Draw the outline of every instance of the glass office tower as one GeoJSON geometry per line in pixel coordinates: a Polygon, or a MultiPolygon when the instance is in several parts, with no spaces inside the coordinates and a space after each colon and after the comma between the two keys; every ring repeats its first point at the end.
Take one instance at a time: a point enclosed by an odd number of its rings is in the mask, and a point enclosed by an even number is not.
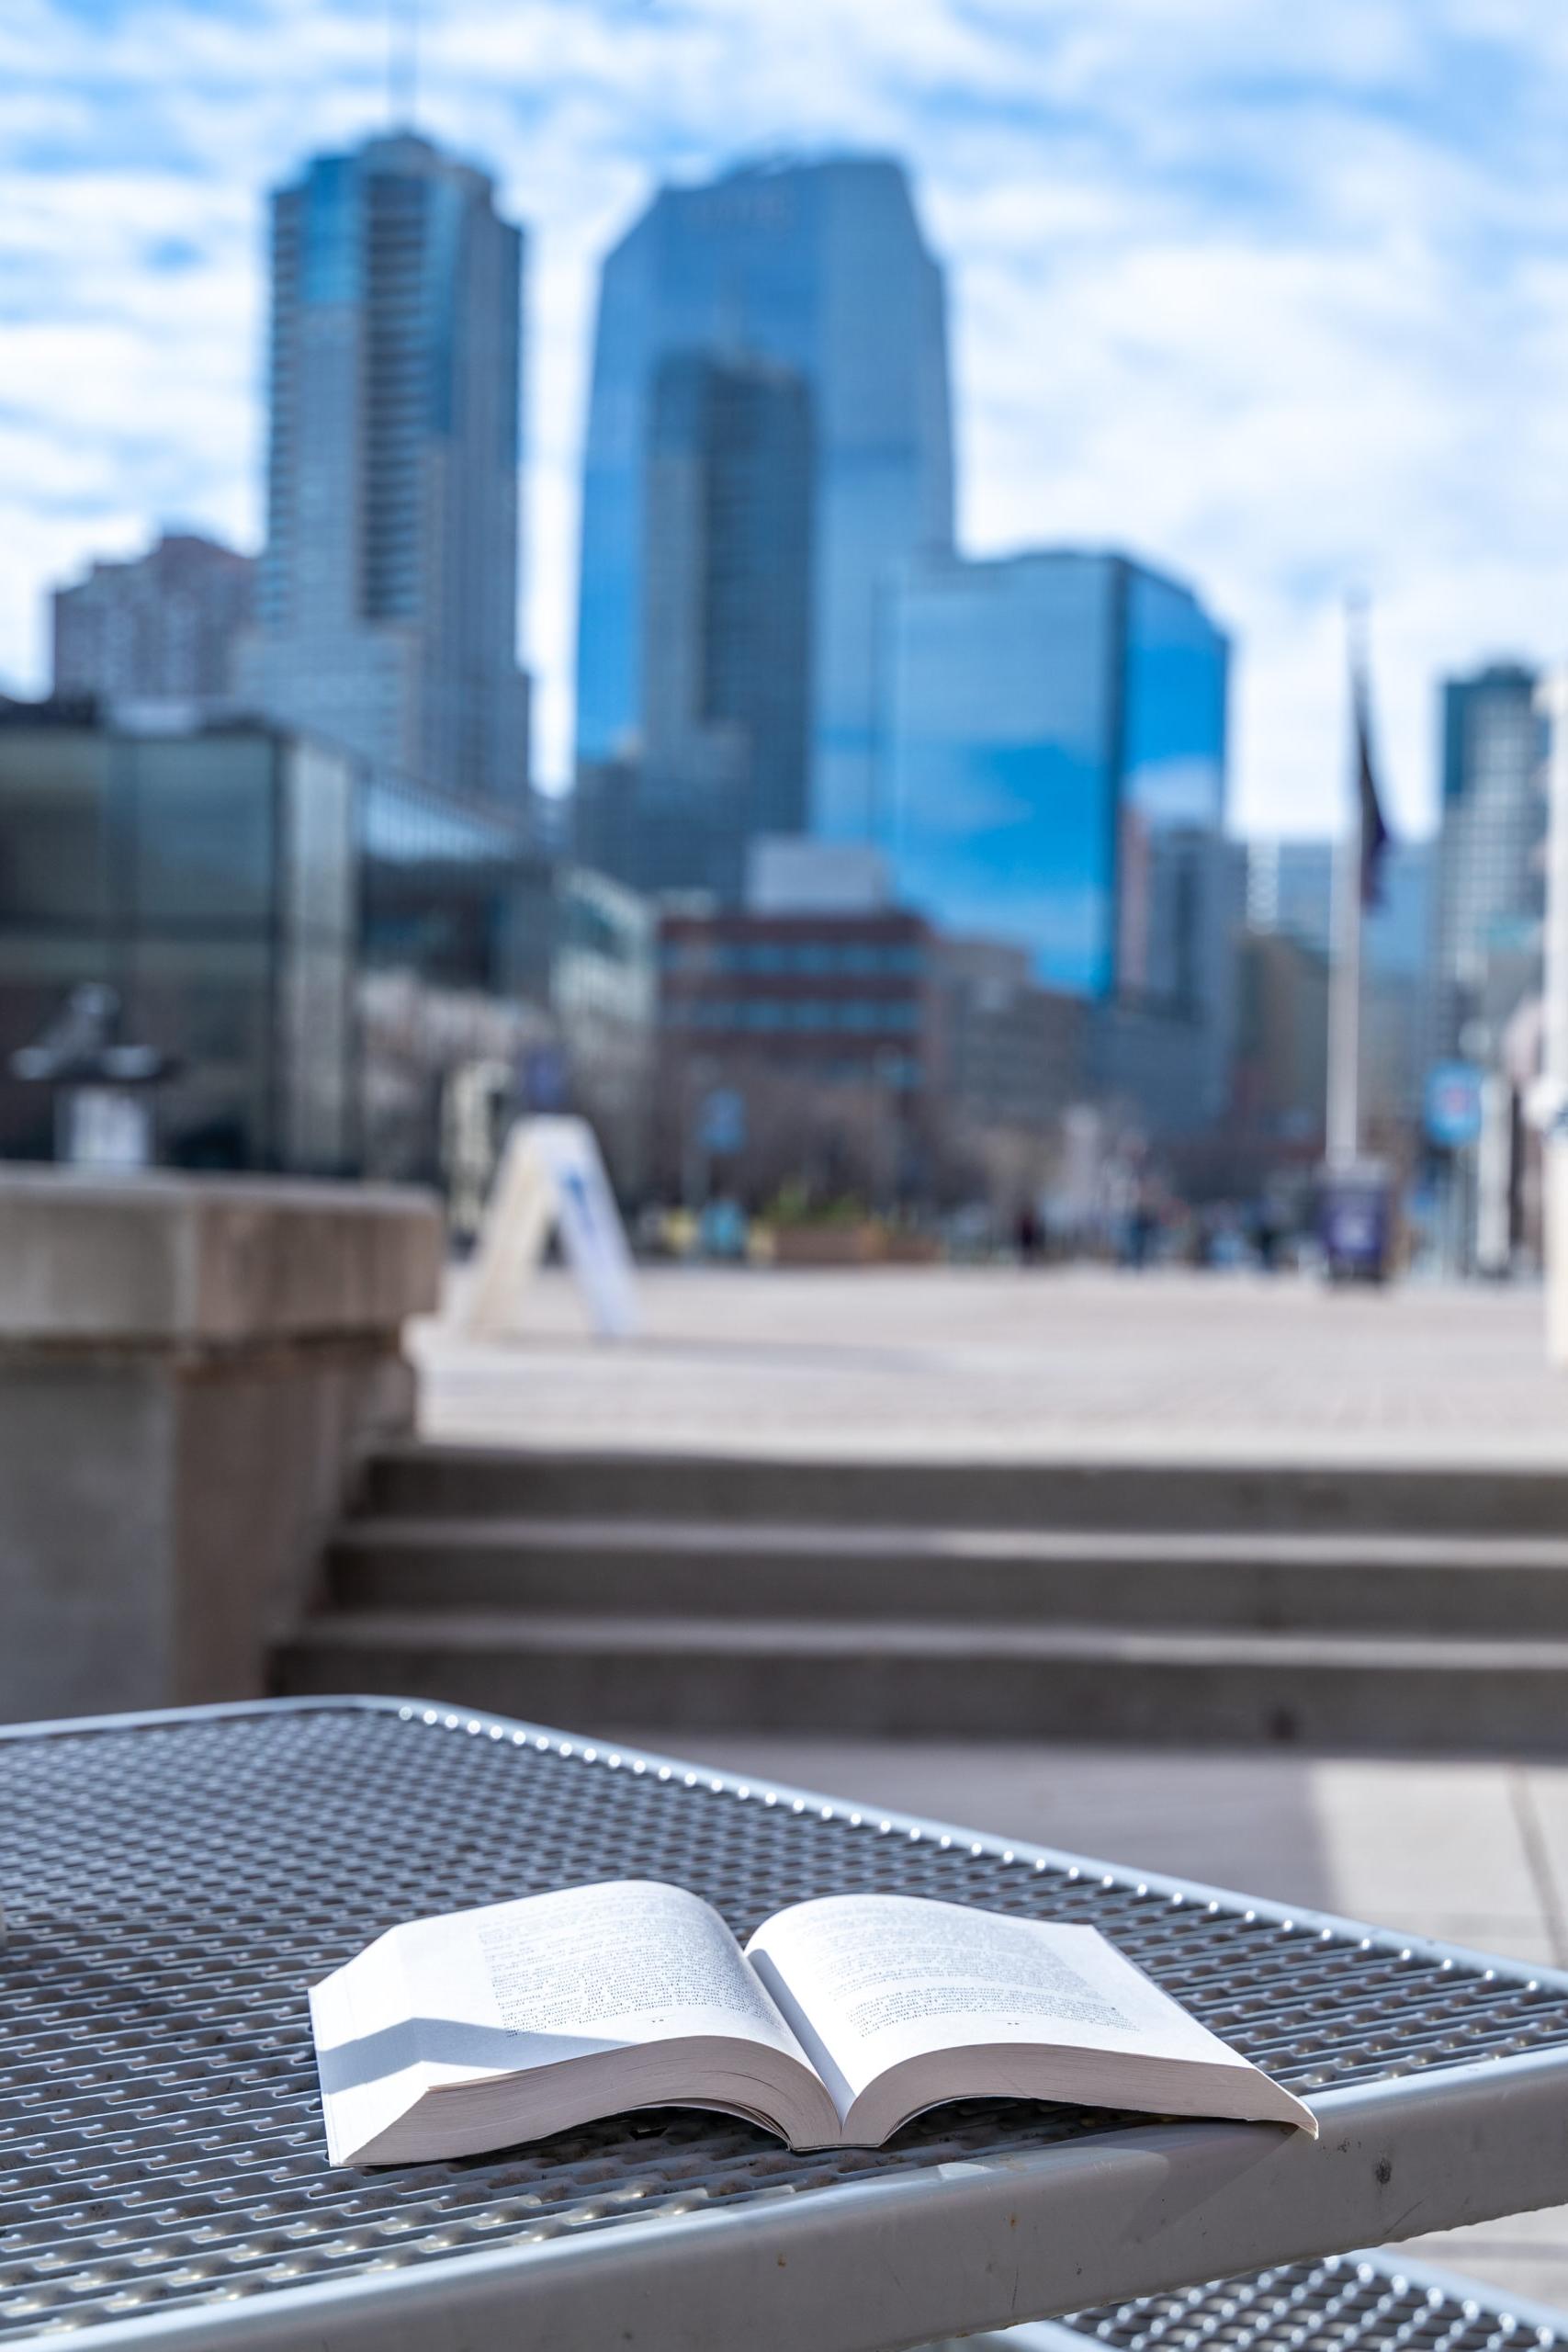
{"type": "Polygon", "coordinates": [[[740,895],[748,842],[761,835],[797,835],[807,829],[811,527],[811,436],[808,392],[798,374],[771,362],[683,352],[660,363],[649,413],[643,612],[646,691],[642,754],[616,797],[616,771],[584,767],[579,772],[578,845],[599,865],[640,889],[705,888],[732,901],[740,895]]]}
{"type": "MultiPolygon", "coordinates": [[[[1431,976],[1436,848],[1431,841],[1391,840],[1380,861],[1378,902],[1367,910],[1363,927],[1362,1096],[1368,1120],[1411,1117],[1417,1112],[1427,1064],[1434,1054],[1431,976]]],[[[1272,974],[1277,981],[1292,969],[1307,974],[1314,1018],[1326,1035],[1326,1001],[1319,1002],[1314,965],[1324,967],[1331,952],[1336,854],[1331,842],[1306,840],[1254,840],[1247,847],[1247,925],[1255,937],[1284,940],[1308,951],[1309,961],[1259,947],[1252,956],[1253,969],[1272,974]]],[[[1319,1090],[1315,1115],[1321,1126],[1324,1102],[1319,1090]]]]}
{"type": "Polygon", "coordinates": [[[1052,551],[996,560],[925,565],[907,574],[886,605],[885,627],[886,731],[875,820],[901,895],[955,933],[991,935],[1027,948],[1039,979],[1089,998],[1173,1001],[1193,991],[1195,945],[1184,898],[1184,842],[1217,834],[1224,813],[1227,641],[1188,590],[1117,555],[1052,551]]]}
{"type": "Polygon", "coordinates": [[[864,839],[873,820],[875,605],[892,566],[918,552],[951,548],[953,502],[944,298],[942,272],[923,242],[902,169],[888,159],[835,158],[818,163],[749,166],[702,187],[665,188],[604,262],[601,285],[585,461],[578,664],[578,752],[583,766],[610,768],[639,758],[649,722],[644,611],[650,408],[660,362],[682,351],[769,358],[796,371],[810,394],[813,436],[810,806],[812,829],[829,837],[864,839]]]}
{"type": "Polygon", "coordinates": [[[980,562],[946,561],[910,568],[885,605],[882,657],[885,720],[874,828],[890,858],[897,893],[952,933],[986,935],[1026,949],[1037,979],[1100,1006],[1097,1055],[1101,1085],[1133,1094],[1162,1128],[1220,1113],[1232,1030],[1240,872],[1224,833],[1228,641],[1189,589],[1118,554],[1065,550],[980,562]]]}
{"type": "Polygon", "coordinates": [[[268,539],[258,580],[258,626],[243,650],[242,690],[271,717],[342,741],[383,773],[457,793],[524,806],[528,777],[526,683],[516,666],[521,232],[497,216],[490,179],[407,132],[373,139],[352,155],[319,157],[273,200],[268,539]]]}
{"type": "Polygon", "coordinates": [[[1544,901],[1542,847],[1547,811],[1541,784],[1542,729],[1535,706],[1536,673],[1521,665],[1499,663],[1444,684],[1442,713],[1442,789],[1434,933],[1432,1052],[1436,1059],[1463,1052],[1480,1058],[1492,1049],[1471,1031],[1498,1028],[1522,995],[1538,981],[1544,901]]]}
{"type": "MultiPolygon", "coordinates": [[[[1254,839],[1247,848],[1247,917],[1249,927],[1258,933],[1292,935],[1325,956],[1331,951],[1335,851],[1330,841],[1254,839]]],[[[1363,938],[1364,968],[1370,973],[1388,973],[1424,980],[1429,958],[1434,854],[1431,842],[1393,839],[1387,843],[1379,865],[1379,900],[1366,911],[1363,938]]]]}

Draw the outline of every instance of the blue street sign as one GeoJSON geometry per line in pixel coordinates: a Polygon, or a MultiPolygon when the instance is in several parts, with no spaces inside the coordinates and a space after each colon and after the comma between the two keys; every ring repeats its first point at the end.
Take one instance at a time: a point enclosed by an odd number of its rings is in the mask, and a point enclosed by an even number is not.
{"type": "Polygon", "coordinates": [[[1437,1064],[1428,1074],[1425,1092],[1425,1127],[1429,1140],[1443,1148],[1458,1148],[1478,1140],[1482,1125],[1482,1074],[1474,1066],[1459,1060],[1437,1064]]]}
{"type": "Polygon", "coordinates": [[[698,1115],[698,1140],[703,1149],[716,1156],[730,1156],[744,1150],[746,1140],[746,1107],[743,1096],[732,1088],[716,1088],[704,1098],[698,1115]]]}
{"type": "Polygon", "coordinates": [[[547,1044],[528,1047],[523,1057],[521,1074],[524,1106],[533,1114],[551,1114],[564,1109],[570,1094],[569,1073],[565,1056],[558,1045],[547,1044]]]}

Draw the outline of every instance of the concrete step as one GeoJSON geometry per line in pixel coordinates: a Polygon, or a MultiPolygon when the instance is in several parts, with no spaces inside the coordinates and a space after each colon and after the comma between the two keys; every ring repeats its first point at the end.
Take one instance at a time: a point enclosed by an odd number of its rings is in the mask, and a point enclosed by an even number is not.
{"type": "Polygon", "coordinates": [[[1403,1634],[1568,1637],[1568,1539],[1355,1534],[1070,1532],[575,1518],[389,1517],[354,1520],[340,1529],[330,1552],[331,1593],[344,1609],[503,1608],[673,1615],[907,1622],[911,1619],[1403,1634]]]}
{"type": "Polygon", "coordinates": [[[1568,1535],[1568,1472],[1370,1465],[1233,1464],[805,1460],[721,1454],[693,1456],[595,1451],[547,1452],[415,1442],[380,1452],[367,1466],[364,1506],[372,1516],[605,1518],[744,1523],[1082,1530],[1568,1535]]]}
{"type": "Polygon", "coordinates": [[[358,1690],[422,1697],[601,1732],[633,1723],[649,1730],[739,1730],[1237,1745],[1295,1743],[1326,1751],[1568,1753],[1568,1642],[1123,1630],[1096,1626],[1055,1626],[633,1615],[467,1609],[329,1611],[310,1621],[278,1657],[280,1689],[297,1694],[358,1690]]]}

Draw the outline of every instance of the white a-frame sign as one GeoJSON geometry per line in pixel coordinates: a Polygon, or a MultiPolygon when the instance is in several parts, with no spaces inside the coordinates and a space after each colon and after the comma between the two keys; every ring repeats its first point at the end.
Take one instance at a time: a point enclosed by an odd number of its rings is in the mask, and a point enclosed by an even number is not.
{"type": "Polygon", "coordinates": [[[632,1256],[592,1129],[578,1116],[539,1116],[518,1121],[509,1133],[482,1225],[462,1322],[473,1336],[500,1336],[515,1327],[520,1298],[554,1231],[559,1230],[566,1256],[600,1336],[626,1337],[636,1327],[636,1301],[632,1256]]]}

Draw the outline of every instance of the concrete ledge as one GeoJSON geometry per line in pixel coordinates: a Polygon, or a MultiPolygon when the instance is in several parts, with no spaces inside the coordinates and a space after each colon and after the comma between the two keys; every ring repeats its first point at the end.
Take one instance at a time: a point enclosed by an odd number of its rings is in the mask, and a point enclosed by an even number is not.
{"type": "Polygon", "coordinates": [[[87,1176],[17,1169],[0,1171],[0,1718],[98,1712],[261,1694],[270,1652],[316,1589],[325,1540],[368,1453],[412,1429],[415,1379],[401,1349],[403,1322],[435,1304],[444,1248],[437,1207],[421,1193],[276,1182],[87,1176]]]}
{"type": "Polygon", "coordinates": [[[388,1188],[149,1176],[129,1179],[9,1168],[0,1172],[0,1343],[66,1341],[137,1346],[253,1346],[270,1340],[383,1334],[437,1304],[444,1247],[439,1210],[426,1194],[388,1188]]]}

